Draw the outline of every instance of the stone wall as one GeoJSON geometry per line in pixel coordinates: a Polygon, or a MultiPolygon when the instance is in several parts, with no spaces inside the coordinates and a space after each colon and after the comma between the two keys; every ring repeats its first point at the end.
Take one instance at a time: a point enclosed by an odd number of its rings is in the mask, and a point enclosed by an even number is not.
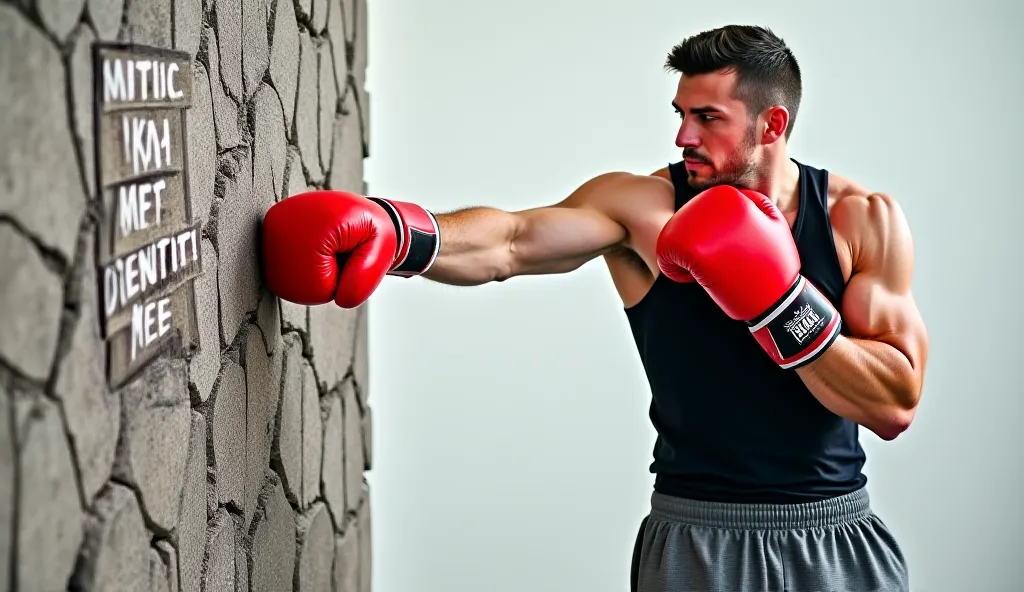
{"type": "Polygon", "coordinates": [[[371,414],[367,403],[366,310],[291,306],[270,296],[259,282],[257,251],[258,222],[270,203],[315,186],[364,191],[362,164],[367,153],[366,16],[364,0],[0,0],[0,335],[0,592],[70,590],[255,591],[367,591],[370,587],[370,495],[363,473],[370,468],[371,414]],[[108,386],[95,242],[106,208],[96,183],[92,43],[118,41],[184,50],[194,57],[194,100],[187,112],[188,196],[193,220],[202,223],[202,274],[179,289],[195,291],[195,334],[184,334],[181,351],[161,357],[121,387],[108,386]]]}

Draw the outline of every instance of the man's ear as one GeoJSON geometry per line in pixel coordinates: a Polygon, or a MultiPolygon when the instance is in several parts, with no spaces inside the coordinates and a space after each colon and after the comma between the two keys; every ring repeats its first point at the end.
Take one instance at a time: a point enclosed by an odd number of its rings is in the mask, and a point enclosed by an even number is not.
{"type": "Polygon", "coordinates": [[[764,126],[761,141],[764,144],[771,144],[779,140],[784,138],[790,121],[790,115],[787,108],[783,106],[774,106],[763,112],[764,126]]]}

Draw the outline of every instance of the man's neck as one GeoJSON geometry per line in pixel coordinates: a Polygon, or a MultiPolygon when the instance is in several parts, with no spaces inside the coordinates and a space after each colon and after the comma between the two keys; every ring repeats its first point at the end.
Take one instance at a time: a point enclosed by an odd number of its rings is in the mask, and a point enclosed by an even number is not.
{"type": "Polygon", "coordinates": [[[799,201],[799,181],[800,173],[798,165],[791,159],[786,151],[782,151],[773,157],[765,169],[763,177],[758,184],[757,191],[769,197],[779,210],[784,214],[793,212],[797,209],[799,201]]]}

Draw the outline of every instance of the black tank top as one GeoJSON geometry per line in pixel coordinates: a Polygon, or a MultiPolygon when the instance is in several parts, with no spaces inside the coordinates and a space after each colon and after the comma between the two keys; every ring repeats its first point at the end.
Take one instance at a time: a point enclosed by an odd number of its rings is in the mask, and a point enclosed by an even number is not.
{"type": "MultiPolygon", "coordinates": [[[[655,475],[655,490],[670,495],[703,500],[746,503],[792,503],[814,501],[848,493],[866,484],[862,469],[866,457],[858,441],[858,425],[834,414],[816,400],[793,370],[781,370],[759,346],[744,323],[729,319],[697,283],[677,283],[660,274],[641,302],[625,310],[653,394],[649,414],[657,433],[651,470],[655,475]]],[[[834,243],[827,205],[828,172],[796,162],[799,168],[799,206],[792,232],[802,261],[801,271],[838,309],[845,286],[834,243]]],[[[673,163],[669,168],[675,188],[677,210],[697,193],[687,185],[683,163],[673,163]]]]}

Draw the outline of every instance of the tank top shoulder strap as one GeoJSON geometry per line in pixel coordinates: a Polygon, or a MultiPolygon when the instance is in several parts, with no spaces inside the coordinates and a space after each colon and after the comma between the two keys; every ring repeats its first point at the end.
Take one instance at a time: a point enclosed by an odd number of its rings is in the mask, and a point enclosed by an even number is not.
{"type": "Polygon", "coordinates": [[[813,281],[835,305],[839,305],[845,286],[845,282],[839,262],[828,208],[828,186],[829,174],[827,170],[810,166],[794,160],[800,170],[800,198],[797,224],[794,230],[794,236],[802,261],[802,272],[813,281]]]}
{"type": "Polygon", "coordinates": [[[675,211],[680,208],[696,194],[690,187],[687,181],[687,174],[684,161],[678,161],[669,164],[668,168],[675,191],[675,211]]]}

